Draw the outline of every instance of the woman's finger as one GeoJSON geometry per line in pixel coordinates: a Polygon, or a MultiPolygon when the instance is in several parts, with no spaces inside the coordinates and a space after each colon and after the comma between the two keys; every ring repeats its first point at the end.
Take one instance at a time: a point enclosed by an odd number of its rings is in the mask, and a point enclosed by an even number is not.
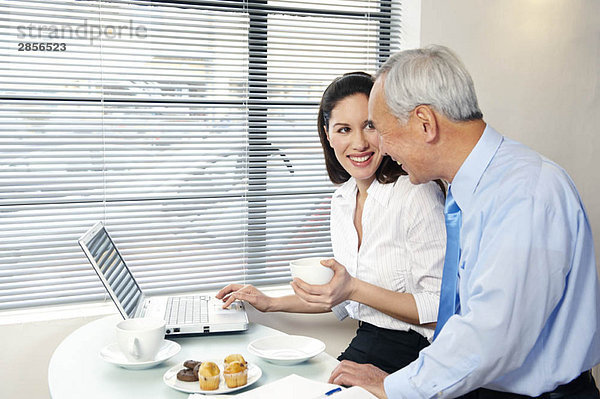
{"type": "Polygon", "coordinates": [[[321,303],[321,296],[319,295],[315,295],[308,292],[307,292],[297,285],[295,281],[291,283],[292,288],[297,296],[301,298],[303,300],[309,303],[321,303]]]}
{"type": "Polygon", "coordinates": [[[220,290],[215,296],[218,299],[225,299],[224,297],[228,294],[238,290],[243,286],[239,284],[230,284],[220,290]]]}
{"type": "Polygon", "coordinates": [[[302,280],[298,278],[294,278],[293,281],[297,286],[308,294],[313,295],[322,295],[323,291],[323,287],[319,285],[315,285],[309,284],[302,280]]]}

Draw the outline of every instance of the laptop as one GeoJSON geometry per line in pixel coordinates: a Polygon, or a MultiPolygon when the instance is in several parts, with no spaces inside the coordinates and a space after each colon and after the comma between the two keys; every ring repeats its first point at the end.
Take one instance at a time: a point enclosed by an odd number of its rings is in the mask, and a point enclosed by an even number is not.
{"type": "Polygon", "coordinates": [[[106,289],[124,319],[136,317],[148,317],[163,318],[166,323],[166,336],[174,336],[190,334],[202,334],[220,332],[244,331],[248,329],[248,318],[242,302],[237,300],[227,309],[222,309],[222,302],[206,295],[158,297],[150,297],[145,295],[133,276],[102,222],[98,222],[80,238],[78,242],[106,289]]]}

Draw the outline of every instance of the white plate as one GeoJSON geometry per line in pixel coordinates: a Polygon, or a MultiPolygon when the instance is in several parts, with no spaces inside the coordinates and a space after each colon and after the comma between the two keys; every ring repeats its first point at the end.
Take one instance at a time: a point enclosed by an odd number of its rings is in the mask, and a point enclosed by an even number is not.
{"type": "Polygon", "coordinates": [[[215,390],[201,390],[198,381],[190,382],[181,381],[176,378],[177,372],[184,368],[183,363],[177,365],[169,369],[163,376],[164,383],[170,387],[179,391],[187,393],[201,393],[206,395],[230,393],[247,387],[259,380],[262,375],[262,370],[256,365],[248,362],[248,377],[247,384],[239,387],[231,388],[227,387],[223,377],[222,372],[224,367],[221,363],[214,360],[209,359],[206,361],[213,361],[218,365],[221,371],[219,388],[215,390]]]}
{"type": "Polygon", "coordinates": [[[248,346],[248,351],[257,356],[269,362],[280,365],[291,365],[303,362],[319,354],[325,350],[325,344],[321,341],[311,337],[292,335],[278,335],[274,336],[261,338],[251,342],[248,346]]]}
{"type": "Polygon", "coordinates": [[[161,348],[157,354],[154,360],[143,362],[133,362],[127,359],[125,356],[120,350],[117,343],[113,343],[108,345],[101,350],[99,354],[102,359],[110,363],[129,369],[144,369],[152,367],[162,362],[163,362],[176,355],[181,349],[180,345],[174,341],[164,340],[161,348]]]}

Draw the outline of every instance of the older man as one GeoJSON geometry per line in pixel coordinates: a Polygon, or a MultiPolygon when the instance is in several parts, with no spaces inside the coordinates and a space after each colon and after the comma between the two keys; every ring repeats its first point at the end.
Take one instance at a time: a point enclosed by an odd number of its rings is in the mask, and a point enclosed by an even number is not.
{"type": "Polygon", "coordinates": [[[369,115],[379,133],[381,150],[403,165],[413,183],[418,184],[441,178],[450,183],[446,204],[447,247],[437,328],[433,344],[422,351],[418,359],[405,368],[389,375],[372,366],[343,361],[334,371],[330,381],[339,384],[363,386],[381,398],[408,398],[457,397],[467,394],[467,398],[599,398],[589,369],[600,362],[600,301],[592,234],[584,208],[573,182],[562,168],[523,145],[504,137],[483,121],[470,75],[456,56],[444,46],[431,47],[401,52],[391,57],[380,70],[369,100],[369,115]]]}

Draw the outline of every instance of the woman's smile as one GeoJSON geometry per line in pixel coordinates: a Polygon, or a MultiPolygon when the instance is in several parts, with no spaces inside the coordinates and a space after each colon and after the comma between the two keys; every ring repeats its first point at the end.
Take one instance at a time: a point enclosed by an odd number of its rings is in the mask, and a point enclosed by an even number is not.
{"type": "Polygon", "coordinates": [[[364,167],[368,166],[371,162],[373,158],[374,152],[367,152],[369,153],[359,154],[354,154],[346,156],[350,159],[350,160],[354,166],[359,167],[364,167]]]}

